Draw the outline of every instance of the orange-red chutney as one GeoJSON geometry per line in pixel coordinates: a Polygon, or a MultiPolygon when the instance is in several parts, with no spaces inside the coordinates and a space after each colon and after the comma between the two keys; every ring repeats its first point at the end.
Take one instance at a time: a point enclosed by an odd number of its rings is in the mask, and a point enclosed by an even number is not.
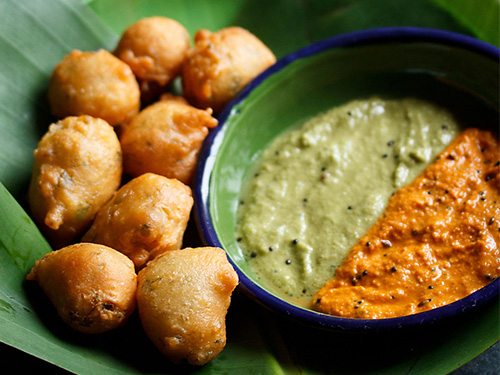
{"type": "Polygon", "coordinates": [[[413,314],[448,304],[464,297],[486,285],[500,275],[500,151],[497,139],[491,132],[474,129],[468,129],[456,138],[419,177],[393,195],[383,215],[350,251],[344,262],[338,267],[334,278],[315,294],[312,303],[313,308],[321,312],[345,317],[374,319],[395,317],[413,314]]]}

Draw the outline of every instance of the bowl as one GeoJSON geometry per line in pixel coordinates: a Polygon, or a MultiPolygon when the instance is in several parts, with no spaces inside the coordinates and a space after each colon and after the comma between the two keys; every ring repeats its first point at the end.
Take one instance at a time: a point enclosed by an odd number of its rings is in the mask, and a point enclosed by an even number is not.
{"type": "Polygon", "coordinates": [[[336,330],[384,330],[420,326],[462,314],[497,298],[500,283],[498,279],[459,301],[417,314],[387,319],[355,319],[332,316],[299,307],[279,298],[257,282],[243,255],[235,236],[236,212],[242,188],[262,150],[279,134],[320,112],[353,99],[374,95],[388,97],[417,96],[433,101],[450,103],[459,110],[465,108],[479,118],[498,115],[499,91],[499,49],[468,36],[432,29],[400,27],[365,30],[337,36],[310,45],[283,58],[252,81],[225,109],[219,117],[219,125],[207,138],[201,153],[194,186],[195,217],[200,237],[205,244],[224,248],[240,279],[240,288],[252,298],[277,313],[311,326],[336,330]]]}

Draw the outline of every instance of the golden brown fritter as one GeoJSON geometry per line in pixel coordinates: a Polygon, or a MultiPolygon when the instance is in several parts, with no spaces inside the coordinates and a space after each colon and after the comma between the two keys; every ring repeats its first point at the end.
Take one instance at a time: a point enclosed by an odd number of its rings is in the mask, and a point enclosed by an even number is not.
{"type": "Polygon", "coordinates": [[[147,173],[132,180],[118,190],[112,199],[99,211],[92,226],[83,238],[83,241],[99,243],[109,246],[127,255],[134,263],[137,268],[144,266],[148,261],[167,251],[181,248],[183,235],[188,222],[193,202],[191,189],[179,181],[151,173],[147,173]]]}
{"type": "Polygon", "coordinates": [[[140,271],[138,277],[137,303],[142,324],[147,335],[164,355],[175,363],[184,359],[194,365],[202,365],[212,360],[224,349],[226,341],[226,331],[225,318],[230,302],[230,296],[239,281],[237,275],[227,259],[224,250],[217,248],[207,247],[203,248],[188,248],[181,250],[167,252],[148,264],[146,268],[140,271]]]}
{"type": "Polygon", "coordinates": [[[130,66],[140,83],[142,92],[149,91],[151,87],[164,87],[169,83],[180,73],[181,67],[189,49],[190,45],[189,33],[180,23],[172,19],[164,17],[148,17],[140,20],[126,29],[121,38],[115,51],[115,55],[130,66]]]}
{"type": "Polygon", "coordinates": [[[122,156],[119,141],[112,127],[103,120],[87,116],[66,118],[50,126],[48,132],[43,136],[34,152],[34,163],[29,193],[29,203],[35,220],[42,230],[56,247],[66,245],[87,230],[96,213],[111,197],[120,184],[122,168],[122,156]]]}
{"type": "Polygon", "coordinates": [[[189,101],[200,108],[210,107],[217,113],[245,86],[254,78],[276,61],[274,54],[255,36],[246,30],[238,27],[229,27],[214,33],[204,30],[198,31],[195,36],[195,46],[190,51],[182,71],[184,94],[189,101]]]}
{"type": "Polygon", "coordinates": [[[85,52],[74,50],[56,66],[50,81],[48,95],[52,114],[59,117],[78,115],[88,115],[104,119],[113,126],[127,121],[138,112],[140,104],[140,96],[139,87],[132,71],[128,65],[105,50],[101,50],[94,52],[85,52]]]}
{"type": "Polygon", "coordinates": [[[133,118],[130,123],[123,127],[120,139],[124,156],[124,170],[134,177],[149,172],[155,173],[171,178],[175,178],[187,184],[191,182],[196,166],[199,152],[209,130],[217,125],[217,120],[211,116],[211,111],[197,109],[187,104],[185,100],[179,97],[164,96],[162,100],[146,108],[133,118]]]}
{"type": "Polygon", "coordinates": [[[101,333],[118,327],[122,325],[135,308],[137,280],[133,264],[126,256],[106,246],[93,244],[79,243],[51,252],[38,260],[28,275],[26,279],[36,281],[52,302],[63,321],[76,330],[86,333],[101,333]]]}

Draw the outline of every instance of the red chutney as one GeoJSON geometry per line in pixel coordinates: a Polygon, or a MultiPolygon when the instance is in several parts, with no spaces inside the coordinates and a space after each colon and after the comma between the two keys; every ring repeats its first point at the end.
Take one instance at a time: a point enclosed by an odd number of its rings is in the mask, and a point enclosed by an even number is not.
{"type": "Polygon", "coordinates": [[[391,198],[383,215],[368,232],[351,250],[345,260],[336,271],[335,277],[315,294],[312,303],[314,309],[324,313],[346,317],[374,319],[395,317],[413,314],[448,304],[464,297],[486,285],[500,275],[500,151],[498,143],[493,133],[476,129],[468,129],[455,139],[422,174],[410,184],[396,192],[391,198]]]}

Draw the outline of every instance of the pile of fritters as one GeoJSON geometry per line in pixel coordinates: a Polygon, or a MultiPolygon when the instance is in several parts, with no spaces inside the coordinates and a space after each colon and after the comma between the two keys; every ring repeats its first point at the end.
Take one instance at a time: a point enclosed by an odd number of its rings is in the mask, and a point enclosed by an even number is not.
{"type": "Polygon", "coordinates": [[[212,360],[225,347],[225,319],[232,292],[239,281],[223,250],[215,248],[182,249],[182,240],[193,204],[191,185],[202,143],[211,129],[217,126],[216,114],[253,78],[276,61],[274,55],[257,37],[240,27],[229,27],[214,33],[202,29],[195,34],[195,45],[191,48],[189,32],[177,21],[163,17],[152,17],[138,21],[125,31],[113,53],[106,51],[72,51],[56,66],[50,81],[48,95],[51,113],[60,120],[51,125],[34,152],[35,159],[29,193],[29,203],[35,221],[57,251],[49,253],[37,262],[28,276],[29,280],[36,280],[54,305],[61,318],[73,328],[85,333],[97,333],[121,326],[134,310],[137,301],[140,317],[146,332],[162,352],[173,361],[185,360],[198,366],[212,360]],[[184,96],[172,94],[172,81],[180,79],[184,96]]]}

